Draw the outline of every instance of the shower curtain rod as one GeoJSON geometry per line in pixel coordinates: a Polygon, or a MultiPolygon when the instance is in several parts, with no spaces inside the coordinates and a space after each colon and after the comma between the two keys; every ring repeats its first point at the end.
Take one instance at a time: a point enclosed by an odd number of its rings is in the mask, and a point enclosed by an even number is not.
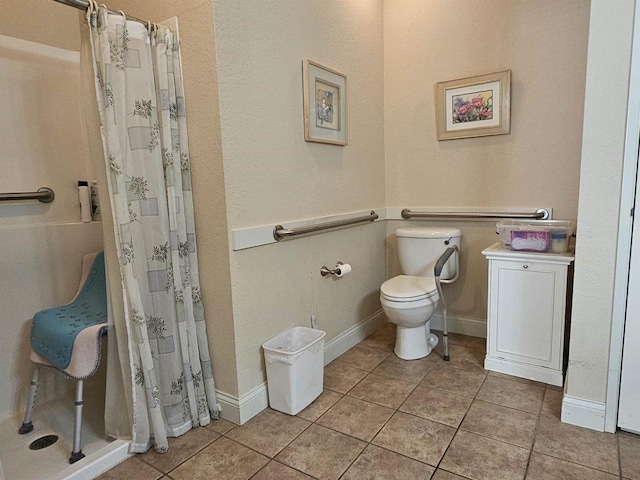
{"type": "MultiPolygon", "coordinates": [[[[87,10],[89,6],[89,2],[84,0],[53,0],[59,3],[69,6],[82,10],[87,10]]],[[[144,20],[139,19],[130,15],[126,14],[127,20],[135,21],[146,25],[148,22],[144,20]]],[[[120,14],[119,12],[108,9],[109,13],[116,14],[120,14]]]]}

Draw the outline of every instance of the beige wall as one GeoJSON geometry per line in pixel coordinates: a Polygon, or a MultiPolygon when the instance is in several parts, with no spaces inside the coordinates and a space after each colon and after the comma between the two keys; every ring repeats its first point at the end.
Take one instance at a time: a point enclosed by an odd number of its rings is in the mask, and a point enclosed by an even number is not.
{"type": "MultiPolygon", "coordinates": [[[[589,9],[588,0],[522,2],[486,0],[481,8],[471,0],[444,3],[433,0],[384,1],[380,0],[328,3],[319,1],[236,2],[229,0],[112,0],[108,6],[154,21],[179,16],[189,122],[202,283],[218,389],[238,397],[264,381],[260,343],[291,326],[308,324],[308,316],[314,311],[329,340],[378,310],[377,289],[386,276],[397,272],[392,231],[405,221],[363,226],[241,251],[229,252],[229,230],[383,206],[468,207],[553,207],[555,218],[577,218],[578,184],[582,148],[581,190],[569,394],[601,401],[604,395],[610,322],[615,238],[620,179],[624,118],[607,112],[624,112],[633,1],[619,2],[612,9],[603,0],[594,0],[584,135],[582,140],[583,101],[589,9]],[[433,87],[436,82],[508,68],[512,70],[512,134],[442,142],[436,141],[433,87]],[[349,146],[339,147],[303,142],[301,62],[306,57],[347,74],[349,85],[349,146]],[[317,274],[321,264],[333,265],[337,259],[354,264],[353,274],[342,279],[324,279],[317,274]]],[[[50,1],[30,0],[23,2],[3,2],[0,33],[70,49],[78,49],[77,11],[50,1]]],[[[450,289],[452,314],[476,319],[486,317],[486,264],[479,251],[496,240],[493,222],[459,222],[463,235],[462,279],[450,289]]]]}
{"type": "Polygon", "coordinates": [[[0,35],[4,35],[65,49],[78,51],[80,47],[80,33],[78,21],[78,10],[50,0],[0,0],[0,35]]]}
{"type": "MultiPolygon", "coordinates": [[[[83,140],[78,92],[80,84],[79,52],[33,42],[33,39],[76,49],[79,45],[60,41],[60,35],[42,39],[35,33],[47,28],[47,19],[43,16],[46,6],[42,12],[17,11],[10,25],[3,16],[0,22],[0,90],[3,113],[0,117],[0,146],[2,144],[0,192],[33,191],[43,186],[50,186],[56,194],[55,202],[47,204],[37,202],[3,203],[0,209],[0,273],[0,413],[0,419],[22,414],[30,381],[29,340],[31,318],[37,311],[71,301],[80,280],[82,258],[85,253],[99,251],[102,247],[102,229],[100,223],[81,223],[77,192],[77,180],[90,180],[86,149],[83,140]],[[9,36],[20,32],[22,39],[9,36]]],[[[42,371],[39,389],[39,401],[48,401],[73,392],[73,386],[53,370],[42,371]]],[[[104,389],[104,376],[94,376],[87,387],[104,389]]],[[[77,12],[66,8],[65,12],[77,27],[77,12]]],[[[72,25],[61,20],[62,25],[72,25]]]]}
{"type": "MultiPolygon", "coordinates": [[[[270,2],[240,2],[229,0],[214,0],[216,43],[228,218],[230,229],[273,224],[384,206],[384,162],[382,0],[341,2],[281,0],[270,2]],[[310,59],[347,75],[349,145],[344,147],[304,142],[303,126],[301,65],[303,59],[310,59]]],[[[378,289],[385,277],[383,225],[368,225],[231,253],[234,313],[240,382],[238,394],[243,395],[264,381],[260,344],[293,325],[309,325],[309,316],[315,310],[321,328],[327,330],[327,342],[379,309],[378,289]],[[354,264],[354,273],[342,279],[321,278],[318,271],[323,264],[333,266],[337,260],[354,264]]]]}
{"type": "Polygon", "coordinates": [[[159,22],[178,15],[189,134],[189,144],[192,176],[201,286],[206,310],[207,325],[217,389],[232,393],[237,391],[236,359],[231,295],[224,182],[220,149],[220,131],[213,24],[212,0],[114,0],[109,2],[110,9],[121,9],[138,18],[159,22]]]}
{"type": "MultiPolygon", "coordinates": [[[[384,4],[385,104],[385,148],[387,205],[399,207],[457,207],[494,208],[499,207],[554,208],[554,219],[575,219],[577,214],[583,103],[589,11],[589,0],[544,0],[532,2],[505,0],[459,0],[444,2],[436,0],[388,0],[384,4]],[[511,131],[509,135],[446,141],[436,140],[434,85],[438,82],[507,69],[512,69],[511,131]]],[[[487,264],[480,251],[498,240],[495,234],[495,221],[424,222],[414,221],[414,225],[452,225],[462,229],[462,278],[447,288],[450,314],[486,320],[487,264]]],[[[388,222],[388,236],[404,222],[388,222]]],[[[396,274],[394,267],[390,262],[389,275],[396,274]]]]}
{"type": "Polygon", "coordinates": [[[584,134],[580,180],[580,205],[578,217],[580,233],[577,239],[575,275],[567,393],[572,396],[598,402],[605,402],[612,315],[616,252],[625,132],[631,45],[633,30],[634,0],[615,1],[615,8],[606,0],[592,0],[584,121],[584,134]]]}

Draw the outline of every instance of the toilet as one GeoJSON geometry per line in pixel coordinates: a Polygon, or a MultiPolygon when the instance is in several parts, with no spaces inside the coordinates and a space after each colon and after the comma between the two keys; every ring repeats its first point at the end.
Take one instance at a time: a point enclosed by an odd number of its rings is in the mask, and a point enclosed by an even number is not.
{"type": "MultiPolygon", "coordinates": [[[[418,227],[404,227],[396,230],[398,252],[402,274],[385,281],[381,286],[380,301],[389,321],[396,324],[396,340],[394,352],[400,359],[411,360],[426,357],[438,343],[438,337],[430,332],[430,320],[439,303],[439,298],[434,277],[434,267],[439,258],[449,246],[460,245],[461,231],[456,228],[418,227]]],[[[452,255],[443,268],[440,278],[442,283],[448,280],[455,280],[458,269],[458,255],[452,255]]]]}

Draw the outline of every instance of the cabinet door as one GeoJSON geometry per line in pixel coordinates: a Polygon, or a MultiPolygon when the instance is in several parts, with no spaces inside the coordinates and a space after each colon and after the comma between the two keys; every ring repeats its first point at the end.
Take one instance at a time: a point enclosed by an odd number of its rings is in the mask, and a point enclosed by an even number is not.
{"type": "Polygon", "coordinates": [[[491,285],[489,323],[489,355],[495,357],[556,369],[562,369],[562,342],[564,326],[564,318],[567,266],[516,260],[492,260],[490,267],[491,285]]]}

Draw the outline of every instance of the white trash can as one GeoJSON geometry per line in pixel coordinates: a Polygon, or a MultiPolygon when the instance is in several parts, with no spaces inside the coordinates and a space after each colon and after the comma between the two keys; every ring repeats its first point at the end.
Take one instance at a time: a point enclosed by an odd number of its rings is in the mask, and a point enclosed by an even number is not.
{"type": "Polygon", "coordinates": [[[264,350],[267,376],[269,403],[271,408],[290,415],[295,415],[305,408],[323,392],[324,343],[325,331],[298,326],[291,329],[273,338],[262,345],[264,350]]]}

